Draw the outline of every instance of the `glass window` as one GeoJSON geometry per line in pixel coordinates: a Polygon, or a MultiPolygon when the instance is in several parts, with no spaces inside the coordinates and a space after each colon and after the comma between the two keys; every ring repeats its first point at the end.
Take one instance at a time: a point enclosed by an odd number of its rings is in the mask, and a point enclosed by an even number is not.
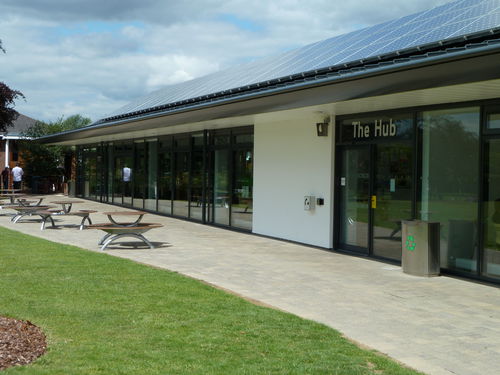
{"type": "Polygon", "coordinates": [[[412,174],[413,166],[412,154],[413,148],[409,143],[391,142],[390,143],[378,144],[375,149],[374,195],[376,196],[376,207],[373,211],[373,254],[379,256],[397,260],[401,260],[401,220],[407,220],[412,218],[413,184],[412,174]]]}
{"type": "Polygon", "coordinates": [[[121,171],[121,177],[123,184],[123,204],[128,205],[132,205],[132,195],[133,193],[132,188],[134,179],[134,175],[136,171],[133,170],[134,152],[133,144],[128,144],[124,146],[124,154],[122,155],[123,167],[121,171]]]}
{"type": "Polygon", "coordinates": [[[500,129],[500,113],[491,113],[493,114],[488,114],[487,119],[488,128],[491,129],[500,129]]]}
{"type": "Polygon", "coordinates": [[[105,192],[105,187],[103,171],[104,169],[104,162],[102,153],[102,149],[103,148],[99,147],[96,154],[95,158],[96,162],[95,181],[95,185],[94,198],[97,200],[101,200],[104,192],[105,192]]]}
{"type": "Polygon", "coordinates": [[[203,153],[203,149],[194,149],[191,154],[192,166],[191,170],[190,199],[190,217],[197,220],[203,220],[203,153]]]}
{"type": "Polygon", "coordinates": [[[203,147],[204,143],[204,137],[203,133],[198,133],[200,134],[194,134],[192,137],[192,142],[193,146],[198,147],[203,147]]]}
{"type": "Polygon", "coordinates": [[[161,138],[158,143],[159,143],[159,148],[162,149],[171,149],[172,145],[172,138],[170,137],[166,138],[161,138]]]}
{"type": "Polygon", "coordinates": [[[122,178],[123,158],[115,154],[114,163],[113,162],[114,167],[113,182],[113,203],[118,204],[123,204],[123,183],[122,178]]]}
{"type": "Polygon", "coordinates": [[[340,122],[340,137],[339,142],[344,143],[355,143],[382,140],[408,140],[412,139],[413,133],[413,115],[408,114],[396,114],[389,116],[385,115],[345,119],[340,122]]]}
{"type": "Polygon", "coordinates": [[[235,143],[238,144],[253,144],[253,134],[236,134],[235,137],[235,143]]]}
{"type": "Polygon", "coordinates": [[[145,199],[144,208],[151,210],[156,210],[157,208],[156,204],[157,194],[157,182],[158,160],[158,144],[155,139],[155,141],[146,142],[147,150],[147,166],[146,164],[147,176],[146,195],[145,199]]]}
{"type": "Polygon", "coordinates": [[[230,151],[226,149],[214,151],[214,163],[213,170],[214,174],[213,179],[213,208],[214,222],[223,225],[229,225],[229,212],[230,180],[230,151]]]}
{"type": "Polygon", "coordinates": [[[231,209],[231,225],[236,227],[252,230],[253,202],[253,151],[250,149],[243,149],[241,150],[234,151],[234,172],[233,193],[231,209]]]}
{"type": "Polygon", "coordinates": [[[108,182],[107,191],[108,195],[107,200],[107,202],[112,202],[113,200],[113,164],[114,160],[113,155],[113,148],[111,144],[107,149],[108,154],[107,155],[107,184],[108,182]]]}
{"type": "Polygon", "coordinates": [[[441,223],[441,267],[450,269],[473,272],[477,270],[477,229],[479,177],[479,126],[480,112],[478,106],[469,108],[451,109],[422,112],[420,118],[420,125],[422,133],[422,174],[421,199],[419,203],[418,212],[420,219],[441,223]]]}
{"type": "Polygon", "coordinates": [[[227,135],[222,134],[220,135],[218,134],[214,136],[214,145],[218,146],[219,145],[229,145],[230,141],[230,137],[228,133],[227,135]]]}
{"type": "Polygon", "coordinates": [[[189,160],[190,152],[174,152],[175,162],[175,186],[173,208],[173,214],[177,216],[185,217],[189,217],[189,202],[188,198],[189,184],[189,160]]]}
{"type": "Polygon", "coordinates": [[[141,140],[133,140],[109,143],[98,147],[90,146],[77,148],[78,165],[77,184],[77,194],[83,195],[116,204],[132,206],[139,209],[143,208],[161,213],[247,229],[252,229],[253,161],[253,134],[244,129],[201,132],[141,140]]]}
{"type": "Polygon", "coordinates": [[[171,150],[167,149],[161,149],[158,155],[158,211],[168,214],[172,214],[172,154],[171,150]]]}
{"type": "Polygon", "coordinates": [[[113,203],[131,205],[132,203],[132,183],[134,178],[133,163],[133,143],[127,144],[117,144],[114,148],[114,166],[113,189],[113,203]]]}
{"type": "Polygon", "coordinates": [[[488,277],[500,279],[500,139],[492,139],[486,143],[486,150],[485,155],[486,159],[485,168],[485,177],[486,189],[484,208],[484,245],[483,268],[483,275],[488,277]]]}
{"type": "Polygon", "coordinates": [[[97,177],[97,171],[96,154],[88,152],[85,155],[85,182],[84,195],[85,197],[95,199],[96,195],[97,177]]]}
{"type": "Polygon", "coordinates": [[[340,236],[339,240],[341,244],[351,246],[363,248],[368,248],[369,201],[370,197],[370,182],[369,178],[370,172],[370,153],[367,147],[360,148],[344,149],[341,156],[340,181],[340,200],[339,204],[340,220],[340,236]]]}
{"type": "Polygon", "coordinates": [[[137,208],[144,208],[144,202],[146,186],[146,177],[147,169],[146,161],[147,163],[146,154],[146,144],[143,142],[135,144],[135,151],[134,166],[131,171],[130,166],[126,166],[123,173],[124,181],[126,180],[127,176],[127,171],[129,176],[129,180],[132,180],[132,171],[133,173],[133,206],[137,208]]]}
{"type": "Polygon", "coordinates": [[[190,144],[190,137],[186,136],[182,136],[180,137],[175,137],[174,142],[174,146],[177,148],[189,148],[190,144]]]}

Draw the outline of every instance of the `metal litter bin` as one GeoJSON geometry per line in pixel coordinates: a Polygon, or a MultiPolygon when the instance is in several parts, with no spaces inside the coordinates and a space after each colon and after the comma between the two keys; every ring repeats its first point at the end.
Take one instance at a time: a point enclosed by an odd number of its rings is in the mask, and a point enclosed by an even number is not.
{"type": "Polygon", "coordinates": [[[402,221],[402,264],[403,272],[417,276],[438,276],[440,271],[440,223],[415,220],[411,221],[402,221]]]}

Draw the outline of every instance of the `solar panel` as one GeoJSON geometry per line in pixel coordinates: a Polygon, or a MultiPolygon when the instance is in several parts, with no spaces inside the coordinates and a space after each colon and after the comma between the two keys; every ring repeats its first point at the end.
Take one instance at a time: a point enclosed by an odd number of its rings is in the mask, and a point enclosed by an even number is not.
{"type": "Polygon", "coordinates": [[[500,0],[458,0],[429,10],[420,12],[342,35],[337,36],[257,61],[244,64],[185,82],[168,86],[162,89],[137,99],[107,117],[124,114],[224,91],[318,69],[340,65],[407,49],[421,46],[500,27],[500,0]]]}

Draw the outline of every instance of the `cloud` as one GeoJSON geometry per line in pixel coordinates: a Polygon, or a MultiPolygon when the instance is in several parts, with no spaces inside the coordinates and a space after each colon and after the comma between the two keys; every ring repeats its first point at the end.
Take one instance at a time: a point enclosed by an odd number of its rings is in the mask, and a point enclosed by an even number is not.
{"type": "Polygon", "coordinates": [[[447,1],[435,0],[410,1],[406,0],[353,0],[335,4],[328,0],[311,0],[307,2],[296,0],[255,1],[231,0],[176,1],[146,0],[139,2],[135,0],[85,0],[3,0],[0,4],[0,37],[7,52],[0,55],[0,80],[23,92],[28,100],[16,103],[18,110],[34,118],[49,120],[78,113],[96,120],[138,97],[164,86],[201,76],[228,67],[278,53],[283,51],[438,5],[447,1]]]}
{"type": "Polygon", "coordinates": [[[150,23],[167,24],[181,22],[188,20],[205,18],[216,10],[222,1],[212,0],[172,1],[154,0],[67,0],[2,0],[2,9],[4,13],[23,14],[27,17],[37,19],[45,19],[60,22],[74,22],[91,20],[118,21],[143,20],[150,23]]]}

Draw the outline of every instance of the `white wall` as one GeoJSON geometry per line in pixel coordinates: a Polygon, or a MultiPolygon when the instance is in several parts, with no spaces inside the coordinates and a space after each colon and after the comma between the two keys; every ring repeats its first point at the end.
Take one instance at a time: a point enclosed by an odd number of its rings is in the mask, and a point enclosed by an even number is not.
{"type": "Polygon", "coordinates": [[[299,242],[327,248],[332,248],[333,206],[333,191],[332,187],[333,175],[333,120],[328,129],[328,137],[317,137],[315,123],[318,122],[318,115],[310,111],[305,113],[287,112],[256,117],[254,124],[254,201],[253,232],[256,233],[299,242]],[[310,211],[305,211],[303,203],[305,195],[312,195],[325,200],[325,204],[310,211]]]}

